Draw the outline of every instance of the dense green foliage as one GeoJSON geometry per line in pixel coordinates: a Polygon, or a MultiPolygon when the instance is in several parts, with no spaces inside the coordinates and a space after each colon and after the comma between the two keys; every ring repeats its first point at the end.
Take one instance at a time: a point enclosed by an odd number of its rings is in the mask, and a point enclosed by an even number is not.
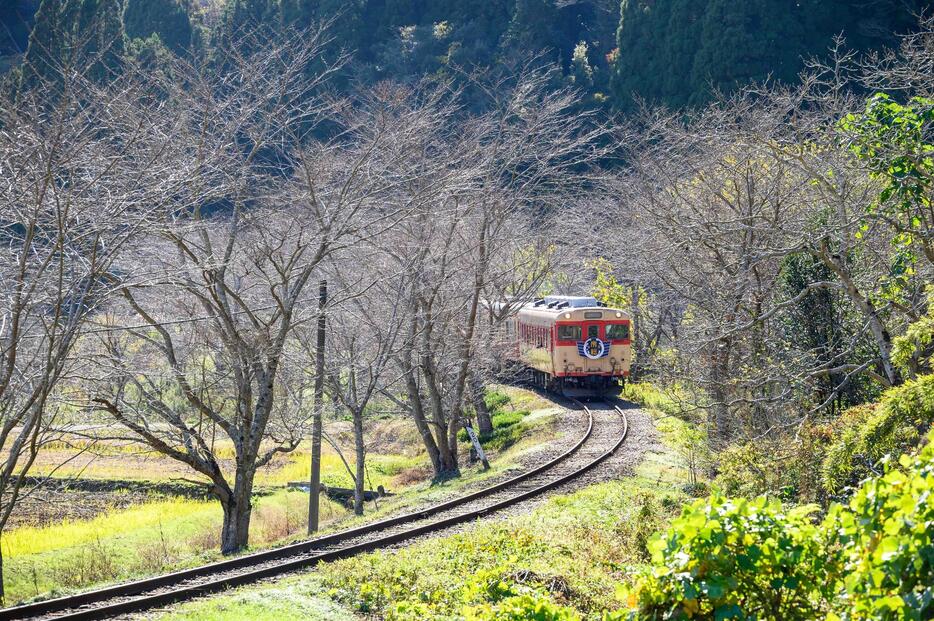
{"type": "Polygon", "coordinates": [[[881,216],[894,223],[899,233],[892,238],[895,249],[892,262],[892,273],[885,283],[883,293],[888,298],[899,300],[903,298],[909,286],[909,277],[914,274],[915,265],[920,255],[934,262],[934,226],[929,215],[932,205],[931,188],[934,181],[934,144],[931,137],[934,126],[934,100],[923,97],[914,97],[905,105],[896,102],[888,95],[881,93],[870,98],[861,114],[850,114],[840,123],[851,137],[850,149],[856,157],[867,164],[868,171],[883,183],[883,188],[876,202],[869,206],[869,215],[881,216]]]}
{"type": "Polygon", "coordinates": [[[133,39],[147,39],[153,34],[157,35],[163,44],[174,53],[182,53],[190,46],[192,37],[192,28],[187,5],[180,0],[127,0],[124,16],[124,25],[127,36],[133,39]]]}
{"type": "Polygon", "coordinates": [[[934,505],[927,501],[934,490],[934,447],[928,445],[918,457],[913,459],[903,455],[899,461],[900,469],[892,468],[883,476],[871,479],[860,488],[847,507],[835,507],[824,526],[824,530],[837,534],[843,565],[844,587],[842,619],[928,619],[934,614],[934,505]]]}
{"type": "MultiPolygon", "coordinates": [[[[790,347],[797,347],[810,353],[816,363],[832,368],[848,358],[859,359],[872,353],[874,345],[868,336],[858,337],[863,319],[842,291],[829,288],[809,289],[808,284],[821,281],[832,281],[834,277],[830,270],[811,254],[801,252],[789,255],[782,262],[780,281],[783,298],[796,301],[790,305],[780,324],[781,338],[790,347]],[[855,349],[856,356],[847,353],[850,348],[855,349]]],[[[837,371],[818,376],[814,393],[808,397],[811,407],[824,404],[824,411],[832,416],[851,406],[876,400],[879,395],[878,385],[867,376],[857,376],[844,379],[845,373],[837,371]]],[[[846,258],[848,265],[858,265],[858,255],[851,253],[846,258]]]]}
{"type": "Polygon", "coordinates": [[[916,457],[902,456],[897,467],[890,463],[884,475],[867,479],[846,505],[833,505],[826,518],[816,525],[810,517],[814,508],[805,506],[787,510],[775,501],[761,497],[753,501],[731,500],[718,495],[685,508],[680,518],[651,542],[655,567],[639,579],[632,593],[634,619],[882,619],[917,620],[929,618],[934,610],[934,509],[926,500],[934,490],[934,447],[928,446],[916,457]]]}
{"type": "Polygon", "coordinates": [[[898,455],[916,445],[934,422],[934,375],[926,375],[888,391],[870,416],[862,424],[846,426],[836,440],[828,449],[821,469],[825,489],[831,493],[839,493],[846,485],[853,485],[879,468],[879,462],[887,455],[898,455]]]}
{"type": "Polygon", "coordinates": [[[804,424],[793,438],[764,440],[731,446],[718,456],[718,474],[715,483],[725,494],[749,497],[764,494],[790,501],[828,503],[831,499],[847,495],[864,479],[882,470],[885,456],[901,454],[917,446],[934,421],[934,375],[924,375],[886,392],[878,403],[854,406],[837,416],[804,424]]]}
{"type": "Polygon", "coordinates": [[[68,0],[60,1],[43,0],[35,17],[36,23],[30,37],[23,80],[27,85],[38,80],[54,82],[60,80],[63,69],[71,68],[80,60],[88,62],[88,77],[100,81],[108,81],[114,79],[126,54],[126,42],[123,24],[123,4],[121,0],[68,0]]]}
{"type": "Polygon", "coordinates": [[[825,54],[835,34],[843,33],[854,49],[871,49],[894,44],[894,33],[910,30],[915,17],[928,3],[920,0],[910,2],[884,1],[868,6],[843,0],[826,1],[812,0],[790,3],[779,0],[755,0],[737,3],[726,0],[623,0],[618,39],[618,56],[613,79],[613,92],[616,103],[624,108],[632,107],[635,97],[673,106],[703,103],[717,90],[728,92],[742,85],[771,78],[787,82],[795,81],[806,57],[825,54]]]}
{"type": "Polygon", "coordinates": [[[655,568],[637,584],[634,596],[641,619],[720,619],[739,618],[801,620],[818,618],[832,596],[838,569],[833,558],[825,556],[825,546],[810,516],[815,508],[807,506],[786,510],[776,501],[770,501],[763,497],[750,501],[743,499],[733,500],[716,495],[688,506],[665,533],[653,539],[650,545],[655,568]],[[827,576],[827,580],[815,580],[815,576],[827,576]]]}

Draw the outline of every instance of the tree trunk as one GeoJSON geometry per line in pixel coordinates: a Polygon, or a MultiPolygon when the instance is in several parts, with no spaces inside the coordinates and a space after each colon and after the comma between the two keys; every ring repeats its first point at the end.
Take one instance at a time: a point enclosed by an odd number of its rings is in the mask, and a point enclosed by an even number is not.
{"type": "Polygon", "coordinates": [[[5,580],[3,563],[2,542],[2,537],[0,537],[0,606],[6,606],[5,595],[5,580]]]}
{"type": "Polygon", "coordinates": [[[715,342],[710,368],[710,385],[708,389],[713,403],[713,432],[711,436],[711,445],[717,448],[724,448],[729,445],[736,435],[736,421],[729,408],[728,402],[729,398],[726,385],[730,376],[729,369],[729,362],[732,345],[730,339],[721,339],[715,342]]]}
{"type": "Polygon", "coordinates": [[[479,433],[482,435],[491,433],[493,429],[490,412],[485,403],[485,388],[481,379],[476,373],[471,374],[470,385],[471,396],[476,413],[479,433]]]}
{"type": "Polygon", "coordinates": [[[422,366],[423,374],[430,398],[432,414],[432,422],[435,428],[436,442],[439,452],[441,468],[436,474],[443,477],[459,474],[456,446],[457,419],[452,417],[445,416],[443,400],[441,393],[437,386],[435,370],[433,362],[428,354],[423,354],[422,359],[422,366]],[[449,433],[452,422],[454,427],[454,442],[450,440],[449,433]]]}
{"type": "Polygon", "coordinates": [[[873,303],[860,291],[851,274],[841,257],[833,254],[826,239],[823,239],[816,257],[841,280],[850,299],[865,317],[879,352],[881,362],[887,381],[893,386],[901,383],[901,377],[891,361],[892,341],[890,334],[873,303]]]}
{"type": "Polygon", "coordinates": [[[238,472],[234,489],[226,501],[222,500],[223,514],[223,523],[221,537],[221,552],[225,555],[230,555],[241,551],[248,546],[249,538],[249,530],[252,508],[251,500],[252,490],[252,475],[244,472],[238,472]]]}
{"type": "Polygon", "coordinates": [[[365,467],[365,452],[363,432],[363,413],[362,408],[355,408],[353,412],[353,423],[356,465],[355,470],[354,501],[354,513],[357,515],[363,515],[364,509],[364,489],[365,467]]]}
{"type": "Polygon", "coordinates": [[[440,475],[442,471],[442,467],[439,449],[432,434],[424,412],[424,409],[414,374],[409,366],[405,376],[406,384],[411,410],[415,424],[422,438],[423,442],[432,464],[433,470],[436,476],[440,475]]]}

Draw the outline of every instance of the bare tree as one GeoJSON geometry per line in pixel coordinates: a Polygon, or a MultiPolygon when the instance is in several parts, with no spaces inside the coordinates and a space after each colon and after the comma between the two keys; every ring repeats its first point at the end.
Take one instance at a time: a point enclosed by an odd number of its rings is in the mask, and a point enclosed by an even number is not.
{"type": "Polygon", "coordinates": [[[597,145],[605,129],[577,109],[575,93],[548,89],[551,73],[526,70],[514,79],[491,85],[476,82],[488,95],[487,113],[458,124],[455,135],[446,132],[438,151],[459,176],[447,179],[446,190],[435,204],[426,204],[392,232],[390,258],[416,285],[406,299],[408,324],[397,360],[405,380],[408,401],[437,476],[444,477],[459,472],[457,434],[465,422],[465,405],[470,397],[480,412],[485,373],[490,369],[489,336],[510,310],[535,294],[549,264],[528,260],[547,255],[543,227],[536,232],[532,223],[535,215],[573,196],[587,193],[591,166],[604,153],[597,145]],[[499,314],[482,312],[500,301],[509,302],[499,314]]]}
{"type": "Polygon", "coordinates": [[[624,133],[631,149],[632,169],[618,182],[619,205],[613,215],[631,225],[622,230],[618,246],[637,251],[617,261],[635,271],[626,277],[685,308],[665,359],[675,364],[667,370],[687,388],[697,391],[684,409],[709,412],[715,440],[722,443],[750,435],[757,436],[798,424],[812,413],[859,401],[858,384],[890,386],[902,381],[891,360],[892,337],[923,312],[926,267],[920,265],[917,276],[900,277],[901,298],[879,295],[892,276],[891,249],[900,229],[869,210],[881,190],[877,178],[848,155],[839,120],[861,105],[852,90],[853,56],[838,48],[830,65],[813,65],[796,88],[755,87],[687,116],[650,109],[624,133]]]}
{"type": "Polygon", "coordinates": [[[38,73],[29,88],[1,89],[0,108],[0,234],[5,250],[0,266],[0,287],[3,293],[0,309],[0,450],[0,534],[23,493],[25,476],[43,445],[60,434],[60,429],[75,420],[62,414],[60,386],[65,378],[78,372],[72,353],[88,321],[114,293],[110,279],[116,260],[135,243],[150,215],[185,183],[185,172],[172,161],[168,146],[173,129],[129,68],[120,83],[103,86],[87,78],[78,61],[70,67],[60,67],[48,85],[38,73]]]}
{"type": "Polygon", "coordinates": [[[358,227],[359,194],[348,190],[368,152],[366,146],[339,162],[332,143],[307,140],[331,108],[318,92],[334,67],[309,69],[325,39],[322,30],[274,42],[253,36],[249,45],[230,44],[221,63],[209,68],[181,61],[172,70],[180,84],[166,84],[178,107],[167,112],[185,120],[178,137],[181,158],[201,172],[189,188],[189,202],[173,205],[150,228],[149,247],[121,288],[125,311],[137,325],[102,340],[114,366],[96,401],[139,440],[203,474],[225,511],[220,545],[226,555],[244,548],[248,541],[253,481],[257,469],[299,446],[307,417],[300,412],[274,423],[278,382],[285,378],[279,370],[295,328],[307,306],[304,288],[322,259],[358,227]],[[230,469],[217,458],[214,435],[218,430],[234,448],[235,458],[230,469]]]}
{"type": "Polygon", "coordinates": [[[374,104],[333,101],[322,95],[322,85],[334,67],[315,72],[309,70],[324,39],[321,31],[294,41],[255,42],[248,57],[231,50],[222,72],[182,66],[173,71],[184,83],[174,92],[188,125],[178,140],[191,147],[186,155],[203,170],[191,209],[173,210],[154,226],[148,254],[138,263],[145,268],[121,288],[125,311],[138,325],[104,341],[113,366],[97,402],[140,441],[186,464],[209,481],[209,487],[224,509],[221,549],[227,555],[247,546],[254,474],[279,454],[295,450],[306,430],[307,416],[298,412],[275,434],[270,426],[286,353],[302,335],[299,329],[314,315],[313,302],[304,295],[308,283],[330,256],[379,235],[412,210],[408,202],[398,198],[401,188],[417,183],[424,171],[404,169],[394,155],[423,142],[423,129],[432,125],[434,102],[411,106],[392,98],[374,104]],[[212,436],[215,428],[234,449],[233,465],[218,459],[212,436]]]}
{"type": "Polygon", "coordinates": [[[350,413],[352,418],[354,445],[354,468],[345,462],[354,484],[354,513],[363,515],[366,472],[366,444],[364,434],[365,415],[368,409],[381,395],[393,390],[398,379],[397,370],[392,364],[404,323],[403,292],[406,285],[399,275],[379,269],[386,266],[372,245],[361,245],[335,260],[331,282],[340,283],[349,298],[329,313],[330,346],[328,359],[327,386],[336,404],[350,413]],[[352,275],[358,282],[348,282],[345,266],[349,263],[361,266],[352,275]]]}

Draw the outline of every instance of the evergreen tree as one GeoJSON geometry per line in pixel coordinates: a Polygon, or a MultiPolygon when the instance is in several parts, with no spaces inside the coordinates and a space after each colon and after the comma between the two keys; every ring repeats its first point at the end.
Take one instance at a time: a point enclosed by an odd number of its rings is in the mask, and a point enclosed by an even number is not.
{"type": "Polygon", "coordinates": [[[782,77],[798,68],[794,60],[800,53],[796,28],[800,23],[795,6],[786,3],[780,8],[770,0],[748,0],[738,3],[727,0],[709,0],[701,29],[701,44],[695,57],[690,85],[692,102],[701,102],[709,97],[709,89],[729,92],[742,85],[754,81],[760,81],[772,73],[782,77]]]}
{"type": "Polygon", "coordinates": [[[363,43],[362,34],[365,0],[282,0],[279,9],[281,23],[286,26],[302,29],[313,28],[320,24],[331,23],[327,35],[334,40],[330,47],[336,51],[357,52],[363,43]]]}
{"type": "Polygon", "coordinates": [[[875,49],[894,42],[895,33],[906,31],[915,24],[916,17],[931,2],[923,0],[880,0],[869,4],[856,0],[748,0],[738,3],[731,0],[622,0],[612,90],[616,105],[624,109],[630,108],[637,97],[675,107],[706,102],[714,91],[729,92],[743,85],[770,77],[780,81],[794,81],[804,64],[804,59],[825,54],[835,34],[845,34],[851,47],[858,50],[875,49]]]}
{"type": "Polygon", "coordinates": [[[279,4],[276,0],[229,0],[225,7],[224,14],[214,33],[211,52],[216,70],[222,70],[226,62],[226,54],[235,48],[247,55],[251,50],[243,48],[250,45],[249,40],[253,37],[274,37],[279,30],[281,14],[279,4]]]}
{"type": "Polygon", "coordinates": [[[709,0],[622,0],[620,25],[617,36],[618,56],[611,83],[617,106],[630,108],[637,97],[672,106],[684,105],[690,95],[689,87],[693,82],[694,60],[701,41],[701,22],[709,0]]]}
{"type": "Polygon", "coordinates": [[[132,39],[149,39],[150,35],[156,34],[164,46],[176,54],[181,54],[190,48],[192,37],[192,27],[189,15],[190,8],[187,1],[179,0],[127,0],[124,16],[124,26],[127,36],[132,39]]]}
{"type": "Polygon", "coordinates": [[[84,0],[80,8],[75,37],[80,47],[80,52],[90,63],[90,76],[94,79],[103,81],[112,78],[119,70],[126,53],[126,41],[123,24],[123,6],[121,0],[84,0]]]}
{"type": "Polygon", "coordinates": [[[566,41],[562,40],[562,33],[560,29],[559,10],[554,3],[548,0],[516,0],[509,30],[509,44],[512,48],[526,53],[542,50],[547,50],[551,52],[550,57],[557,61],[561,59],[561,52],[573,48],[576,41],[569,46],[566,41]]]}
{"type": "Polygon", "coordinates": [[[28,46],[25,56],[22,79],[24,86],[31,86],[40,81],[53,79],[57,74],[64,60],[64,43],[63,14],[67,3],[59,0],[42,0],[35,17],[36,21],[30,37],[28,46]]]}

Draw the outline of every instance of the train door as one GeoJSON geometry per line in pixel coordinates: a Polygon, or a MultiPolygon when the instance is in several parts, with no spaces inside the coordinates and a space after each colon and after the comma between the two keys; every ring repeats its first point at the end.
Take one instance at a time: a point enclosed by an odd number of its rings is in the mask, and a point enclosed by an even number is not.
{"type": "Polygon", "coordinates": [[[583,333],[582,340],[586,341],[591,338],[599,338],[599,326],[597,323],[593,323],[585,322],[583,325],[583,333]]]}

